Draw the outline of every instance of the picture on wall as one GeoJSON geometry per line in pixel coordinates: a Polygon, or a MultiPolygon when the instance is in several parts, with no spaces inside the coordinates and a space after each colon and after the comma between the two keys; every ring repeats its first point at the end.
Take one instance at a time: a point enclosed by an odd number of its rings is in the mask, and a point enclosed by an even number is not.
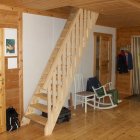
{"type": "Polygon", "coordinates": [[[15,39],[6,39],[6,54],[11,54],[12,55],[13,54],[14,56],[15,52],[15,39]]]}
{"type": "Polygon", "coordinates": [[[4,48],[5,54],[5,56],[17,56],[17,29],[8,28],[4,28],[4,42],[5,50],[4,48]]]}

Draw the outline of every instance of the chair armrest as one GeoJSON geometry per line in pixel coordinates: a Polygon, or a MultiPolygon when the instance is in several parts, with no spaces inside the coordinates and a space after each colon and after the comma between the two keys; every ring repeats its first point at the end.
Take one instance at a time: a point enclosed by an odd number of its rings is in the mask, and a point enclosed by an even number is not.
{"type": "Polygon", "coordinates": [[[100,88],[94,88],[92,85],[93,90],[98,90],[102,88],[105,88],[104,84],[103,86],[98,87],[100,88]]]}
{"type": "Polygon", "coordinates": [[[107,82],[109,83],[104,84],[104,86],[108,86],[107,85],[111,86],[112,82],[107,82]]]}
{"type": "Polygon", "coordinates": [[[104,87],[107,87],[108,85],[110,91],[111,89],[112,82],[109,82],[105,84],[104,87]]]}

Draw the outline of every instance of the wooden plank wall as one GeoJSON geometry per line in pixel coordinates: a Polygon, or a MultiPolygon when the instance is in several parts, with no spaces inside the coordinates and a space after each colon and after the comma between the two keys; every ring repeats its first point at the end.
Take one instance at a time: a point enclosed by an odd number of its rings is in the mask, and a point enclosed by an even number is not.
{"type": "Polygon", "coordinates": [[[8,58],[12,57],[11,56],[9,57],[5,56],[5,85],[6,103],[6,107],[13,106],[17,111],[20,114],[19,119],[21,119],[23,114],[23,83],[22,79],[23,75],[22,56],[22,14],[21,12],[4,10],[0,10],[0,16],[2,20],[0,20],[0,28],[16,28],[18,32],[17,47],[17,52],[18,52],[16,57],[18,60],[18,68],[16,69],[8,69],[8,58]]]}
{"type": "MultiPolygon", "coordinates": [[[[140,27],[133,27],[129,28],[121,28],[117,29],[117,47],[116,52],[117,50],[117,56],[119,52],[120,52],[121,48],[128,46],[128,45],[131,46],[131,36],[136,35],[140,35],[140,27]]],[[[122,98],[124,98],[131,95],[132,94],[131,90],[132,92],[132,69],[129,73],[121,74],[120,75],[117,71],[116,76],[116,86],[119,91],[120,94],[122,98]]],[[[129,51],[131,51],[131,48],[129,48],[129,51]]]]}
{"type": "Polygon", "coordinates": [[[18,26],[18,12],[14,11],[1,10],[0,8],[0,20],[1,18],[0,23],[0,27],[4,28],[2,27],[6,28],[4,27],[13,28],[17,28],[18,26]]]}
{"type": "Polygon", "coordinates": [[[6,100],[6,107],[9,108],[7,107],[12,106],[19,112],[20,112],[19,101],[19,70],[18,68],[14,69],[8,69],[8,58],[12,58],[10,57],[5,57],[5,84],[6,100]]]}

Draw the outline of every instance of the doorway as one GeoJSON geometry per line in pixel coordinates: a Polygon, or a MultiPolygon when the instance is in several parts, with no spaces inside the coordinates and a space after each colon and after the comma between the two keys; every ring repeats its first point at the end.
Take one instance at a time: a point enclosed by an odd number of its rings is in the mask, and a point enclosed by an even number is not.
{"type": "Polygon", "coordinates": [[[98,33],[94,33],[94,70],[93,74],[97,76],[97,77],[100,81],[103,86],[106,83],[111,81],[112,71],[112,35],[108,34],[98,33]]]}

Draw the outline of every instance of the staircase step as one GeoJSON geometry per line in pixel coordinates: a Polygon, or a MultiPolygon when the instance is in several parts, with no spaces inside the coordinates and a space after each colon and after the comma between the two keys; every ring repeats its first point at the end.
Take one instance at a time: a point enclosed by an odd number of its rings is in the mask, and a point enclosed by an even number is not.
{"type": "Polygon", "coordinates": [[[44,112],[47,113],[47,105],[42,104],[38,103],[34,104],[31,104],[30,106],[44,112]]]}
{"type": "Polygon", "coordinates": [[[35,94],[35,96],[40,98],[44,100],[47,100],[47,94],[43,93],[38,93],[40,94],[35,94]]]}
{"type": "Polygon", "coordinates": [[[45,126],[47,121],[47,118],[44,117],[36,114],[29,114],[25,116],[27,118],[35,122],[45,126]]]}

